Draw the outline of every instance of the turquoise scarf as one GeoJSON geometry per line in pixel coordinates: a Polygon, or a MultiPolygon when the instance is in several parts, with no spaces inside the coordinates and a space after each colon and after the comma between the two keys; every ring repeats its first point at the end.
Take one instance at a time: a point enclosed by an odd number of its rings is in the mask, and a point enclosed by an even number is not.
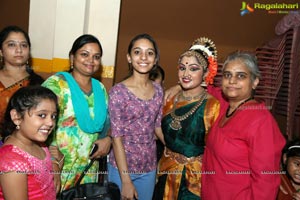
{"type": "Polygon", "coordinates": [[[78,122],[79,126],[84,132],[92,134],[101,132],[104,126],[105,121],[107,117],[107,107],[104,93],[100,85],[96,79],[92,78],[92,91],[94,95],[94,108],[93,110],[94,114],[94,118],[91,117],[89,110],[88,104],[86,100],[83,92],[80,88],[78,84],[70,73],[64,72],[58,72],[57,75],[63,75],[68,83],[69,88],[70,88],[73,107],[75,114],[75,116],[78,122]]]}

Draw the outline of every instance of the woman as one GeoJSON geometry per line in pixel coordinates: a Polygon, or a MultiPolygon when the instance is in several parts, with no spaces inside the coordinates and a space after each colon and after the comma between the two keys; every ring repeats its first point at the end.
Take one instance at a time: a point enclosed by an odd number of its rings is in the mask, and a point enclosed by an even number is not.
{"type": "MultiPolygon", "coordinates": [[[[156,168],[156,149],[155,136],[154,132],[160,130],[162,109],[163,91],[161,85],[149,79],[149,75],[155,66],[159,59],[159,51],[155,41],[149,34],[140,34],[133,38],[130,43],[128,49],[127,58],[130,69],[130,75],[123,81],[115,85],[110,91],[109,110],[111,121],[111,128],[113,140],[113,150],[110,154],[109,159],[108,172],[109,180],[116,183],[119,187],[121,191],[122,199],[131,199],[137,198],[145,200],[151,200],[155,184],[156,168]]],[[[157,132],[159,138],[163,141],[161,132],[157,132]]]]}
{"type": "Polygon", "coordinates": [[[209,84],[210,80],[213,78],[217,68],[216,55],[216,49],[214,43],[207,38],[200,38],[195,40],[191,48],[179,57],[178,66],[178,74],[179,84],[181,85],[182,91],[176,95],[165,105],[163,110],[162,129],[164,136],[166,147],[158,166],[158,172],[159,180],[156,187],[156,195],[155,199],[200,199],[201,181],[201,175],[202,157],[205,145],[205,138],[212,124],[218,116],[220,103],[215,98],[206,92],[202,85],[205,77],[211,77],[205,80],[209,84]]]}
{"type": "MultiPolygon", "coordinates": [[[[69,54],[71,68],[69,72],[60,72],[48,78],[42,85],[52,90],[58,96],[60,114],[59,112],[57,128],[51,141],[51,145],[54,146],[62,152],[65,157],[61,175],[62,190],[68,189],[74,185],[85,167],[89,162],[89,153],[94,143],[98,145],[98,150],[90,158],[98,158],[107,154],[110,148],[111,138],[106,136],[105,127],[108,119],[107,104],[107,93],[102,83],[92,77],[96,71],[100,68],[102,54],[103,54],[101,45],[96,37],[87,34],[79,37],[75,40],[69,54]]],[[[84,176],[82,183],[97,182],[97,173],[89,173],[84,176]]],[[[94,172],[99,171],[96,163],[90,170],[94,172]]]]}
{"type": "Polygon", "coordinates": [[[254,99],[254,91],[259,82],[259,71],[256,58],[248,53],[238,51],[228,56],[224,63],[222,71],[223,75],[222,80],[222,90],[210,87],[209,92],[218,98],[221,103],[221,108],[220,115],[211,129],[207,139],[206,147],[203,159],[203,172],[209,172],[202,175],[202,195],[203,199],[224,199],[263,200],[276,199],[277,192],[280,182],[279,170],[280,164],[281,151],[285,143],[285,139],[281,133],[276,122],[264,103],[254,99]]]}
{"type": "Polygon", "coordinates": [[[4,121],[3,120],[4,114],[8,102],[13,93],[20,88],[29,85],[33,85],[40,84],[44,81],[39,75],[35,74],[28,64],[30,57],[30,49],[31,45],[29,36],[25,31],[20,28],[16,26],[6,26],[0,33],[0,122],[4,121]]]}

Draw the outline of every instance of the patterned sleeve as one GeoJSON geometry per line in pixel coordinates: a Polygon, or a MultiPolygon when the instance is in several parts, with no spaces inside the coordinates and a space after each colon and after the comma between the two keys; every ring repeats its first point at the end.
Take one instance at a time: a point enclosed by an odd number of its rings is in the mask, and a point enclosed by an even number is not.
{"type": "Polygon", "coordinates": [[[119,84],[118,84],[111,88],[111,89],[109,93],[109,113],[111,125],[111,133],[113,137],[117,137],[125,135],[123,130],[126,128],[124,121],[124,114],[126,114],[123,109],[126,105],[125,94],[124,90],[121,88],[119,84]]]}
{"type": "MultiPolygon", "coordinates": [[[[50,76],[42,85],[43,86],[50,89],[51,90],[57,95],[58,99],[59,110],[64,112],[66,103],[64,101],[64,95],[63,88],[66,88],[67,86],[67,82],[62,79],[62,77],[57,75],[52,75],[54,76],[50,76]]],[[[55,138],[57,137],[51,137],[51,142],[50,144],[54,146],[58,146],[57,145],[55,138]]],[[[60,117],[62,114],[64,113],[60,113],[60,117]]]]}
{"type": "Polygon", "coordinates": [[[28,167],[29,165],[23,156],[20,155],[13,151],[13,146],[11,145],[5,145],[7,146],[3,146],[0,150],[0,155],[1,159],[0,166],[0,174],[3,173],[16,171],[15,172],[25,173],[30,171],[29,167],[28,167]]]}

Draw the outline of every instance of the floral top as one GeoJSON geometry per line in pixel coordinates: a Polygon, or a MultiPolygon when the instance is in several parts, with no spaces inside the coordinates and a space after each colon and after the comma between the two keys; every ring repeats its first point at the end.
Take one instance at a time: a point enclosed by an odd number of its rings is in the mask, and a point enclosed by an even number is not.
{"type": "MultiPolygon", "coordinates": [[[[46,147],[42,147],[46,154],[45,160],[41,160],[33,156],[19,148],[15,146],[11,145],[6,145],[0,148],[0,155],[1,159],[0,166],[0,173],[10,172],[14,171],[18,173],[27,173],[28,200],[54,200],[56,195],[54,184],[54,177],[52,171],[52,165],[50,153],[46,147]]],[[[2,189],[0,186],[0,200],[4,199],[2,189]]],[[[18,187],[16,182],[16,189],[18,187]]]]}
{"type": "MultiPolygon", "coordinates": [[[[92,145],[98,138],[100,134],[92,134],[86,133],[82,130],[80,128],[74,112],[73,104],[72,103],[71,92],[67,82],[62,75],[53,75],[46,80],[42,85],[50,89],[58,96],[59,114],[56,130],[51,141],[51,145],[57,146],[61,152],[65,155],[64,165],[63,167],[61,176],[62,190],[67,189],[74,186],[80,175],[89,161],[89,153],[91,149],[92,145]]],[[[98,178],[97,174],[98,168],[96,161],[94,166],[89,170],[94,173],[89,173],[84,176],[82,183],[96,182],[98,178]]],[[[94,96],[93,92],[89,94],[84,94],[88,104],[91,115],[93,113],[94,103],[94,96]]],[[[105,88],[101,82],[99,82],[106,99],[106,103],[107,105],[108,97],[105,88]]],[[[103,111],[107,113],[107,110],[103,111]]]]}
{"type": "MultiPolygon", "coordinates": [[[[157,83],[153,83],[155,88],[155,94],[150,100],[143,100],[138,98],[130,91],[127,88],[123,83],[118,83],[111,89],[109,94],[110,98],[109,105],[109,110],[111,122],[112,137],[123,137],[123,142],[128,166],[128,170],[132,173],[148,172],[156,169],[156,157],[155,128],[161,127],[163,96],[163,91],[161,86],[157,83]]],[[[111,151],[109,158],[111,164],[115,167],[117,167],[113,151],[111,151]]]]}

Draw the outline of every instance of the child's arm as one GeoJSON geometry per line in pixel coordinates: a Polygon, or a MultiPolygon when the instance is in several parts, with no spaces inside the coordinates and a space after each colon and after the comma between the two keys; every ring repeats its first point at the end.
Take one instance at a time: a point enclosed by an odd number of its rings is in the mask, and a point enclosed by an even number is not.
{"type": "Polygon", "coordinates": [[[0,186],[1,186],[4,197],[5,200],[28,200],[28,196],[27,179],[27,175],[24,171],[24,173],[18,173],[14,171],[15,172],[10,172],[1,174],[0,177],[0,186]]]}

